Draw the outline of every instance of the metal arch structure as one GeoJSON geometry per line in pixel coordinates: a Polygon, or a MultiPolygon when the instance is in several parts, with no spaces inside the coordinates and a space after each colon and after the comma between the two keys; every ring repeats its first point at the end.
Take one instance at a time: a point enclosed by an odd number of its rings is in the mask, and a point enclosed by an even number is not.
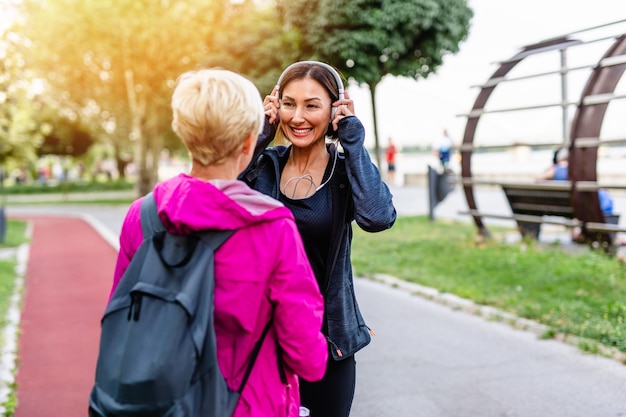
{"type": "MultiPolygon", "coordinates": [[[[584,191],[576,191],[575,182],[586,181],[595,182],[597,178],[596,170],[597,152],[600,142],[600,132],[609,102],[614,98],[613,93],[626,68],[626,35],[620,35],[593,69],[577,105],[576,113],[571,125],[569,141],[570,150],[569,163],[569,176],[574,188],[573,206],[577,217],[582,221],[603,223],[604,219],[596,192],[584,191]]],[[[525,58],[535,54],[556,50],[563,50],[583,42],[563,36],[527,46],[509,60],[503,62],[482,87],[467,118],[461,149],[461,171],[464,193],[471,213],[474,221],[481,236],[490,237],[490,233],[485,225],[478,209],[474,193],[471,168],[471,158],[474,148],[473,143],[480,118],[485,112],[485,105],[499,83],[506,80],[506,75],[525,58]]],[[[602,240],[609,239],[607,234],[602,240]]],[[[568,102],[560,105],[567,106],[568,102]]]]}
{"type": "MultiPolygon", "coordinates": [[[[506,75],[518,64],[525,58],[534,54],[556,49],[560,49],[574,43],[568,37],[562,37],[531,45],[525,47],[517,54],[507,61],[503,62],[482,87],[467,118],[468,118],[463,138],[461,149],[461,174],[463,179],[468,178],[472,179],[471,168],[471,157],[473,150],[473,143],[476,131],[485,106],[489,98],[499,83],[504,80],[506,75]]],[[[470,211],[478,211],[474,195],[473,186],[471,182],[464,183],[463,188],[470,211]]],[[[484,223],[480,215],[473,215],[474,221],[481,235],[486,237],[490,236],[489,232],[484,223]]]]}
{"type": "MultiPolygon", "coordinates": [[[[570,146],[569,166],[576,169],[569,169],[569,179],[574,183],[581,181],[597,181],[597,155],[600,142],[600,133],[608,105],[613,96],[617,84],[626,70],[626,60],[614,58],[626,56],[626,35],[621,35],[610,47],[592,72],[584,89],[572,123],[570,146]]],[[[575,188],[573,194],[574,212],[577,218],[592,222],[603,222],[603,217],[598,198],[597,192],[580,191],[575,188]]]]}

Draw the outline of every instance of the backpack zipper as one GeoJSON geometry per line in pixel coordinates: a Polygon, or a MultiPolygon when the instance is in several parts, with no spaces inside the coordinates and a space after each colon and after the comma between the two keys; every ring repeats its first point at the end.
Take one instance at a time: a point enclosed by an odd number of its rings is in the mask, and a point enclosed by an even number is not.
{"type": "Polygon", "coordinates": [[[142,300],[142,295],[138,293],[131,294],[131,302],[127,318],[128,321],[132,320],[137,321],[139,320],[142,300]]]}

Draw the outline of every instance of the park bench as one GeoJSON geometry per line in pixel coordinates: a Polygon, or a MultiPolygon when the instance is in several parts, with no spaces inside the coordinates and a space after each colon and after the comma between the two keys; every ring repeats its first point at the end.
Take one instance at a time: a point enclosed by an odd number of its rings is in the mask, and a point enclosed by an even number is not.
{"type": "Polygon", "coordinates": [[[578,225],[576,221],[572,221],[575,217],[572,201],[572,189],[569,182],[555,182],[551,181],[539,183],[504,183],[500,185],[508,201],[522,236],[538,239],[542,223],[546,222],[545,217],[558,218],[552,221],[566,226],[573,227],[578,225]]]}
{"type": "Polygon", "coordinates": [[[568,181],[546,181],[539,183],[503,183],[501,186],[506,196],[522,236],[538,239],[542,223],[547,223],[546,217],[557,218],[550,223],[573,227],[580,227],[581,231],[580,242],[605,242],[609,245],[613,245],[616,232],[625,230],[619,224],[619,214],[602,214],[604,222],[592,222],[587,219],[577,217],[574,207],[575,203],[574,189],[579,191],[579,199],[589,198],[589,192],[597,193],[598,186],[587,182],[574,185],[568,181]]]}
{"type": "MultiPolygon", "coordinates": [[[[574,184],[569,181],[544,181],[540,182],[491,182],[503,190],[512,212],[512,215],[481,212],[474,210],[464,213],[475,216],[515,220],[522,238],[539,239],[542,224],[562,225],[569,228],[580,227],[580,242],[600,244],[608,248],[613,247],[616,232],[625,232],[626,228],[619,226],[619,214],[603,215],[603,222],[590,221],[582,216],[576,216],[576,198],[583,200],[590,198],[590,193],[597,193],[598,185],[590,182],[582,182],[574,184]],[[577,197],[574,191],[578,191],[577,197]]],[[[478,181],[470,181],[466,180],[465,183],[478,181]]]]}

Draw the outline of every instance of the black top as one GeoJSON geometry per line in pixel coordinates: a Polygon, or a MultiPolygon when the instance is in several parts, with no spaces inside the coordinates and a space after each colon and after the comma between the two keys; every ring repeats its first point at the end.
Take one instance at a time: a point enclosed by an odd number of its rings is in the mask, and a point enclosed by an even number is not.
{"type": "MultiPolygon", "coordinates": [[[[329,186],[325,185],[311,196],[303,199],[292,199],[286,196],[281,191],[279,199],[285,206],[291,210],[296,220],[297,226],[303,240],[305,249],[320,288],[326,288],[326,273],[333,222],[332,209],[329,204],[332,200],[329,186]]],[[[330,174],[333,161],[331,159],[328,164],[321,183],[324,184],[330,174]]]]}

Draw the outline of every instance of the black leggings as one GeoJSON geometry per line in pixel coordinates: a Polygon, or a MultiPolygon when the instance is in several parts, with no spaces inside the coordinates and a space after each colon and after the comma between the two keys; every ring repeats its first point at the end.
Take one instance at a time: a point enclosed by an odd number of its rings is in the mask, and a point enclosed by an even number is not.
{"type": "Polygon", "coordinates": [[[336,361],[329,355],[326,372],[322,380],[311,383],[300,379],[300,384],[301,404],[306,407],[311,411],[310,417],[347,417],[349,416],[352,403],[355,392],[356,378],[356,362],[353,355],[340,361],[336,361]]]}

